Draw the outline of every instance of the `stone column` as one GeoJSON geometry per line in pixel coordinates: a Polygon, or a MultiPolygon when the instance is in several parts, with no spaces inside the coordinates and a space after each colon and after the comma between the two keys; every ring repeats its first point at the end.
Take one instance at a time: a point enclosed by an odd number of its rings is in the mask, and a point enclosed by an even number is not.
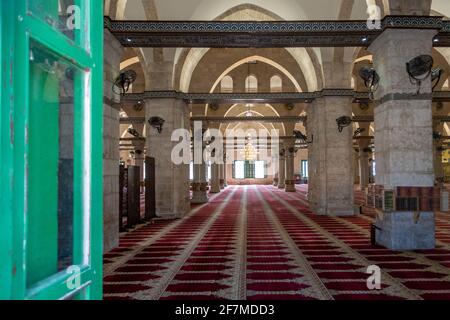
{"type": "Polygon", "coordinates": [[[120,138],[119,109],[118,104],[120,101],[120,96],[116,95],[112,90],[113,84],[120,72],[120,64],[123,51],[123,47],[111,33],[105,29],[104,32],[104,45],[105,49],[104,60],[104,79],[103,128],[103,222],[103,251],[107,252],[118,246],[119,238],[119,161],[120,157],[119,152],[119,136],[120,138]]]}
{"type": "MultiPolygon", "coordinates": [[[[434,156],[434,166],[435,180],[439,183],[437,184],[442,184],[444,181],[444,173],[442,159],[442,155],[443,151],[442,146],[442,140],[440,139],[434,138],[433,142],[434,156]]],[[[443,130],[443,124],[444,123],[440,122],[434,125],[434,132],[438,134],[442,134],[443,130]]]]}
{"type": "Polygon", "coordinates": [[[434,178],[433,161],[431,82],[429,78],[422,82],[421,93],[417,95],[417,86],[411,83],[406,68],[406,63],[419,55],[431,55],[434,37],[438,31],[432,30],[414,30],[386,29],[372,44],[369,49],[374,55],[374,66],[381,78],[380,85],[375,97],[380,102],[375,106],[374,115],[376,132],[375,139],[376,174],[375,183],[379,190],[392,190],[395,197],[403,197],[402,201],[411,201],[410,209],[415,206],[411,203],[419,198],[420,208],[416,208],[410,211],[391,211],[378,216],[376,223],[379,228],[376,238],[377,243],[391,249],[398,250],[431,249],[435,247],[435,225],[433,207],[429,200],[433,195],[434,178]]]}
{"type": "Polygon", "coordinates": [[[220,188],[221,190],[225,188],[224,173],[224,164],[218,164],[219,170],[219,182],[220,188]]]}
{"type": "Polygon", "coordinates": [[[278,185],[279,180],[278,176],[278,172],[274,174],[273,182],[273,186],[277,187],[278,185]]]}
{"type": "Polygon", "coordinates": [[[285,177],[286,157],[286,150],[285,150],[283,145],[281,143],[280,148],[279,164],[278,177],[278,188],[280,189],[284,189],[285,187],[285,177]]]}
{"type": "Polygon", "coordinates": [[[201,163],[196,163],[194,160],[193,171],[192,196],[191,203],[198,204],[207,203],[208,201],[207,190],[208,192],[207,169],[206,162],[204,161],[203,156],[205,148],[205,143],[203,140],[203,133],[201,129],[198,129],[198,131],[193,133],[194,137],[194,144],[197,143],[202,145],[202,150],[201,163]]]}
{"type": "Polygon", "coordinates": [[[308,152],[309,174],[309,186],[308,197],[311,207],[316,214],[329,215],[339,215],[346,216],[354,214],[354,191],[353,144],[352,140],[353,134],[351,126],[344,128],[342,132],[338,131],[336,119],[343,116],[352,117],[351,97],[347,97],[325,96],[325,97],[317,99],[308,107],[308,130],[314,137],[314,142],[310,144],[308,152]]]}
{"type": "Polygon", "coordinates": [[[212,163],[211,166],[211,188],[210,192],[213,193],[219,193],[221,189],[220,182],[220,165],[216,163],[212,163]]]}
{"type": "Polygon", "coordinates": [[[370,169],[369,158],[370,153],[368,145],[368,143],[364,141],[360,141],[359,144],[359,166],[360,188],[363,192],[365,189],[369,184],[370,169]]]}
{"type": "Polygon", "coordinates": [[[296,190],[295,186],[294,167],[295,152],[294,145],[294,140],[291,140],[286,142],[285,147],[286,152],[285,167],[285,191],[288,192],[295,192],[296,190]]]}
{"type": "MultiPolygon", "coordinates": [[[[278,187],[279,181],[279,167],[280,169],[279,161],[280,161],[279,157],[279,153],[278,153],[271,149],[271,155],[272,165],[271,163],[273,174],[273,185],[274,187],[278,187]]],[[[271,142],[271,146],[275,144],[276,143],[279,145],[280,145],[278,141],[278,136],[277,138],[272,138],[271,142]]],[[[277,148],[272,148],[275,149],[277,148]]]]}
{"type": "Polygon", "coordinates": [[[156,203],[156,215],[159,217],[169,219],[182,217],[189,212],[190,208],[189,189],[189,165],[184,163],[176,164],[171,160],[172,150],[180,141],[175,142],[171,141],[171,136],[174,130],[179,129],[189,129],[189,112],[187,104],[181,100],[169,98],[165,99],[150,99],[146,100],[146,134],[147,156],[155,158],[155,173],[156,187],[155,191],[156,203]],[[149,119],[153,117],[159,117],[165,120],[161,132],[149,125],[149,119]]]}
{"type": "Polygon", "coordinates": [[[208,192],[208,186],[206,170],[206,164],[204,163],[202,164],[194,164],[194,177],[192,185],[192,190],[193,192],[192,196],[191,203],[197,204],[202,203],[207,203],[208,201],[207,190],[208,192]]]}
{"type": "MultiPolygon", "coordinates": [[[[224,189],[228,186],[227,183],[227,158],[225,152],[223,158],[223,163],[221,166],[222,172],[221,170],[221,175],[223,182],[223,184],[221,180],[221,188],[224,189]]],[[[225,144],[223,147],[224,153],[226,149],[226,148],[225,144]]]]}
{"type": "Polygon", "coordinates": [[[354,149],[353,157],[354,179],[354,183],[357,184],[355,183],[359,184],[360,182],[360,175],[359,156],[359,151],[358,149],[354,149]]]}

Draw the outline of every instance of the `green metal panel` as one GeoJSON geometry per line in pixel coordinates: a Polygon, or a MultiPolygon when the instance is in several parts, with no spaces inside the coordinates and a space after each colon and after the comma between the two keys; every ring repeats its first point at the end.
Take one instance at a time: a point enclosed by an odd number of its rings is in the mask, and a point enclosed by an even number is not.
{"type": "Polygon", "coordinates": [[[0,88],[0,157],[1,161],[0,170],[0,175],[2,183],[0,190],[0,257],[0,299],[6,299],[10,298],[12,287],[12,276],[13,272],[12,255],[12,186],[13,182],[12,177],[12,150],[11,120],[12,113],[11,94],[12,86],[10,74],[11,56],[12,55],[11,44],[12,39],[10,32],[13,24],[12,5],[7,6],[7,1],[0,1],[0,79],[1,83],[0,88]]]}
{"type": "Polygon", "coordinates": [[[91,216],[91,225],[93,226],[91,234],[91,251],[96,254],[91,255],[92,274],[92,285],[88,287],[89,294],[91,299],[102,299],[103,293],[102,287],[103,271],[102,267],[103,259],[102,255],[103,253],[103,18],[103,0],[100,5],[97,0],[96,4],[91,4],[89,21],[91,21],[90,36],[90,46],[93,59],[92,72],[92,84],[90,87],[92,103],[92,148],[91,159],[93,176],[92,177],[92,192],[91,209],[93,213],[91,216]]]}
{"type": "Polygon", "coordinates": [[[69,37],[40,17],[40,12],[33,11],[34,2],[47,6],[46,11],[57,15],[58,1],[54,0],[1,1],[0,43],[2,48],[0,57],[2,65],[0,76],[3,85],[0,90],[2,106],[0,118],[1,181],[7,181],[1,191],[0,239],[2,243],[0,251],[0,299],[61,299],[66,298],[91,299],[101,299],[102,295],[102,107],[102,76],[103,48],[102,2],[79,0],[71,1],[82,9],[82,26],[69,37]],[[73,274],[62,270],[58,271],[58,182],[58,171],[61,165],[60,134],[62,129],[57,120],[62,109],[59,91],[63,82],[58,76],[39,70],[29,57],[33,44],[37,44],[72,68],[79,70],[73,76],[73,214],[73,262],[80,271],[80,286],[72,287],[67,284],[73,279],[73,274]]]}

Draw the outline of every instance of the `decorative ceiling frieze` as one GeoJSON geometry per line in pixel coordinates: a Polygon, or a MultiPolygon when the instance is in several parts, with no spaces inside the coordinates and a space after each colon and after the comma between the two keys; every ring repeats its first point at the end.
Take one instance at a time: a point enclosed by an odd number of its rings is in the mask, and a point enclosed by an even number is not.
{"type": "Polygon", "coordinates": [[[347,21],[211,21],[113,21],[108,17],[104,17],[104,26],[126,47],[201,47],[218,48],[222,47],[235,48],[242,48],[255,47],[259,48],[278,47],[357,47],[370,45],[374,39],[386,29],[390,28],[433,29],[439,30],[438,41],[434,42],[434,46],[450,46],[450,22],[436,16],[387,16],[382,20],[380,29],[370,29],[366,21],[351,20],[347,21]]]}

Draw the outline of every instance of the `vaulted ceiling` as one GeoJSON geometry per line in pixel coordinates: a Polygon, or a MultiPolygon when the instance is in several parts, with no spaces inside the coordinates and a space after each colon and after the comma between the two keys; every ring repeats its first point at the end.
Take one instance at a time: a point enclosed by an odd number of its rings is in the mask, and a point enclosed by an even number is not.
{"type": "MultiPolygon", "coordinates": [[[[340,20],[341,8],[345,8],[347,12],[351,12],[350,19],[367,19],[367,5],[377,3],[381,4],[387,1],[365,0],[292,0],[246,0],[245,2],[238,0],[165,0],[117,0],[119,9],[124,11],[118,15],[123,19],[138,20],[143,20],[148,19],[149,13],[152,14],[160,20],[213,20],[231,8],[235,7],[244,3],[258,6],[272,12],[285,20],[340,20]]],[[[447,0],[432,0],[432,10],[439,14],[446,16],[450,16],[450,7],[447,0]]],[[[108,4],[115,0],[107,0],[108,4]]]]}

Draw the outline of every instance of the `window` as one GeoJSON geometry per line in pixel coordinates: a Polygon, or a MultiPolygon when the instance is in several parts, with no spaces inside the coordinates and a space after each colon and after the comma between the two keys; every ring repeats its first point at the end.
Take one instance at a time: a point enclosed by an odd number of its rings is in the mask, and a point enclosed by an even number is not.
{"type": "Polygon", "coordinates": [[[234,168],[234,175],[235,179],[244,179],[245,177],[245,173],[244,168],[245,162],[243,161],[235,161],[234,168]]]}
{"type": "Polygon", "coordinates": [[[238,179],[261,179],[265,178],[265,161],[235,161],[234,164],[233,178],[238,179]]]}
{"type": "Polygon", "coordinates": [[[280,76],[276,75],[270,79],[270,86],[271,92],[275,92],[277,93],[282,92],[282,80],[280,76]]]}
{"type": "Polygon", "coordinates": [[[233,91],[233,80],[230,76],[226,76],[222,79],[221,84],[221,93],[232,93],[233,91]]]}
{"type": "Polygon", "coordinates": [[[255,175],[254,175],[256,179],[261,179],[265,178],[265,162],[263,161],[255,161],[255,175]]]}
{"type": "Polygon", "coordinates": [[[258,92],[258,81],[256,77],[251,75],[247,77],[245,81],[245,91],[248,93],[254,93],[258,92]]]}
{"type": "Polygon", "coordinates": [[[244,169],[245,173],[245,178],[247,179],[251,179],[255,178],[255,167],[254,163],[249,161],[245,161],[245,165],[244,169]]]}
{"type": "Polygon", "coordinates": [[[301,174],[303,178],[308,178],[308,160],[302,160],[301,163],[301,174]]]}
{"type": "Polygon", "coordinates": [[[209,161],[207,165],[207,180],[211,180],[211,162],[209,161]]]}
{"type": "Polygon", "coordinates": [[[189,167],[189,174],[190,180],[193,180],[194,178],[194,168],[193,161],[191,161],[189,167]]]}

